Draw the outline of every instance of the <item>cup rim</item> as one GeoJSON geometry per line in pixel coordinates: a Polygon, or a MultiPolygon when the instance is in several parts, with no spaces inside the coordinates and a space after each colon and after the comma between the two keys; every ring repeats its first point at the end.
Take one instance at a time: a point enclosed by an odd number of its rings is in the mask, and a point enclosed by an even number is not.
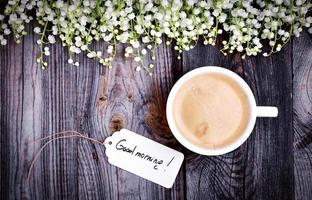
{"type": "Polygon", "coordinates": [[[185,147],[190,150],[199,154],[212,156],[221,155],[233,151],[241,145],[247,140],[251,133],[254,127],[256,120],[256,103],[255,98],[249,86],[240,76],[233,72],[225,68],[220,67],[216,66],[204,66],[192,70],[183,75],[174,85],[171,90],[168,97],[166,107],[166,114],[169,127],[172,133],[179,142],[185,147]],[[185,138],[179,131],[175,124],[175,121],[173,115],[173,105],[176,94],[182,85],[188,80],[193,77],[197,75],[203,74],[204,73],[220,73],[230,78],[239,84],[247,96],[250,108],[249,110],[250,114],[249,120],[247,126],[239,138],[232,143],[226,146],[215,149],[209,149],[202,147],[197,146],[185,138]]]}

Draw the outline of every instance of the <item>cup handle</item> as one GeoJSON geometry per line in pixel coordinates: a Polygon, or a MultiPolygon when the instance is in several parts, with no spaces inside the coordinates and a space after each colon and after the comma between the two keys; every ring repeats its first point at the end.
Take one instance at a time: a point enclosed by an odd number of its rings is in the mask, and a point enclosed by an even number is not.
{"type": "Polygon", "coordinates": [[[277,117],[278,115],[278,109],[277,107],[267,106],[257,106],[256,109],[256,116],[259,117],[277,117]]]}

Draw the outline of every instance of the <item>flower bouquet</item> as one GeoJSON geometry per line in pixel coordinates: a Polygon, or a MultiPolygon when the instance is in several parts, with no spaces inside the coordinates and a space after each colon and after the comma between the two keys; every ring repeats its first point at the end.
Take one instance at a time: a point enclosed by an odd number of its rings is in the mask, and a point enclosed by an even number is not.
{"type": "Polygon", "coordinates": [[[242,59],[248,56],[254,56],[260,53],[264,56],[280,51],[285,44],[289,41],[292,35],[298,37],[305,27],[312,33],[311,25],[312,21],[311,12],[312,3],[307,0],[275,0],[271,1],[253,0],[128,0],[71,0],[67,1],[61,0],[54,1],[40,0],[9,0],[3,12],[0,16],[0,45],[6,45],[8,37],[12,35],[18,44],[23,36],[27,34],[26,24],[35,19],[39,25],[32,30],[40,36],[37,42],[41,51],[38,56],[37,61],[44,70],[48,65],[44,56],[50,56],[49,45],[55,43],[58,37],[61,41],[63,46],[67,48],[69,52],[68,64],[79,66],[75,55],[85,52],[89,58],[97,59],[102,66],[112,67],[116,53],[116,46],[119,42],[125,45],[124,57],[132,57],[137,64],[136,70],[145,69],[148,73],[152,74],[153,63],[147,63],[143,57],[150,57],[152,62],[155,60],[155,51],[160,43],[172,44],[174,49],[178,52],[178,60],[182,51],[187,51],[195,47],[200,37],[205,45],[216,45],[217,38],[222,34],[220,51],[225,55],[235,52],[241,52],[242,59]],[[105,56],[101,49],[92,49],[91,44],[103,40],[108,43],[105,56]],[[269,50],[263,46],[270,46],[269,50]]]}

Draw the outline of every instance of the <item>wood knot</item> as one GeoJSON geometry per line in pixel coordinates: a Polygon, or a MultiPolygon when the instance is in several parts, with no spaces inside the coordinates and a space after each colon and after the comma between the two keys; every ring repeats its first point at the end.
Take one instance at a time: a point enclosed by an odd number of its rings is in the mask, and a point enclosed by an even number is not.
{"type": "Polygon", "coordinates": [[[107,100],[107,95],[102,95],[104,96],[99,97],[99,101],[101,101],[102,102],[107,100]]]}
{"type": "Polygon", "coordinates": [[[118,115],[114,115],[111,119],[110,124],[110,128],[112,131],[113,132],[118,131],[125,127],[124,118],[124,116],[117,114],[118,115]]]}
{"type": "Polygon", "coordinates": [[[101,110],[106,107],[107,103],[108,97],[107,95],[103,95],[99,97],[96,103],[96,107],[101,110]]]}
{"type": "Polygon", "coordinates": [[[145,118],[145,122],[150,129],[159,136],[163,138],[169,138],[172,136],[167,122],[166,115],[164,107],[155,105],[156,104],[150,104],[149,107],[149,112],[146,114],[145,118]]]}
{"type": "Polygon", "coordinates": [[[237,74],[242,77],[244,76],[244,70],[242,66],[241,65],[233,67],[233,71],[237,74]]]}
{"type": "Polygon", "coordinates": [[[128,95],[128,100],[129,102],[133,102],[133,95],[131,94],[128,95]]]}
{"type": "Polygon", "coordinates": [[[96,161],[98,161],[99,160],[98,155],[94,152],[92,152],[92,158],[96,161]]]}

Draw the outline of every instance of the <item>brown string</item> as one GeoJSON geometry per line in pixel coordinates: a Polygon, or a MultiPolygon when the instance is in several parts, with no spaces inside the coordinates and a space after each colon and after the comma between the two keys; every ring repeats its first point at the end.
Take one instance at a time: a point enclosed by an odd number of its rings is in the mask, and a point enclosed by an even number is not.
{"type": "Polygon", "coordinates": [[[65,130],[67,131],[63,131],[52,134],[42,138],[37,139],[29,143],[33,143],[37,142],[50,138],[55,137],[59,135],[69,134],[73,135],[71,134],[74,133],[78,135],[84,135],[76,131],[72,130],[65,130]]]}
{"type": "Polygon", "coordinates": [[[49,139],[38,151],[35,156],[31,163],[28,173],[27,177],[27,181],[29,181],[32,169],[33,169],[35,163],[38,159],[42,152],[48,145],[54,141],[61,139],[75,138],[76,137],[78,139],[85,139],[102,145],[105,144],[105,143],[95,139],[85,136],[78,132],[73,130],[68,130],[70,131],[64,131],[53,134],[49,136],[44,137],[33,141],[32,143],[44,140],[49,139]],[[63,135],[68,133],[73,133],[75,134],[64,136],[60,136],[57,135],[63,135]],[[55,137],[55,136],[59,136],[50,140],[49,138],[55,137]]]}

